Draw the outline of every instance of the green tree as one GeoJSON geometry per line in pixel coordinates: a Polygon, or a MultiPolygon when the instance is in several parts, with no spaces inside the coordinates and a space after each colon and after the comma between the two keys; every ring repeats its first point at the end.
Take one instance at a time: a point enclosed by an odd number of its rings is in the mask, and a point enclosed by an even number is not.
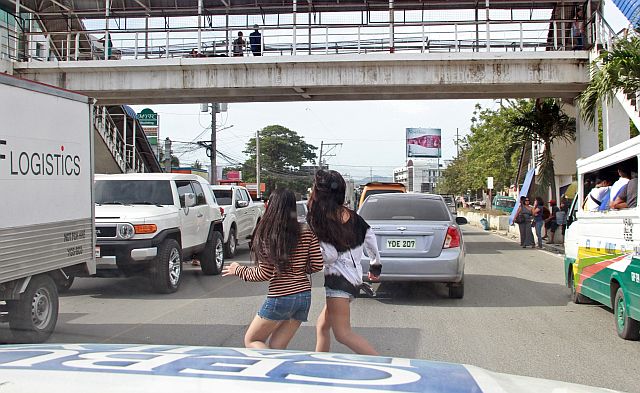
{"type": "Polygon", "coordinates": [[[611,51],[603,50],[599,56],[590,65],[591,78],[587,88],[579,96],[582,118],[591,124],[594,120],[601,102],[611,103],[618,91],[626,93],[634,93],[640,90],[640,37],[634,36],[621,39],[615,42],[611,51]]]}
{"type": "MultiPolygon", "coordinates": [[[[277,187],[285,187],[302,194],[311,186],[313,178],[312,174],[301,171],[301,167],[306,163],[313,162],[316,158],[316,147],[305,142],[303,138],[294,131],[279,125],[271,125],[263,128],[259,133],[260,137],[260,152],[261,182],[265,182],[266,188],[265,193],[268,194],[277,187]]],[[[244,153],[249,155],[243,166],[243,174],[248,181],[255,181],[256,153],[256,138],[251,138],[247,144],[244,153]]]]}
{"type": "Polygon", "coordinates": [[[575,141],[576,121],[564,113],[558,100],[550,98],[546,99],[538,99],[533,102],[520,100],[511,106],[518,112],[508,120],[511,124],[510,133],[512,147],[520,148],[531,143],[537,143],[542,147],[537,159],[539,176],[536,176],[536,185],[545,190],[551,187],[553,199],[557,199],[556,190],[554,164],[552,152],[552,145],[558,141],[575,141]]]}
{"type": "Polygon", "coordinates": [[[198,169],[198,170],[202,169],[202,163],[198,160],[197,160],[193,163],[192,168],[194,169],[198,169]]]}
{"type": "Polygon", "coordinates": [[[474,194],[479,190],[486,189],[486,179],[490,176],[494,177],[494,189],[500,190],[510,186],[514,180],[516,168],[509,130],[511,126],[510,120],[516,112],[511,106],[502,106],[497,109],[483,108],[477,104],[471,120],[472,122],[469,134],[459,142],[460,154],[446,169],[438,187],[439,192],[458,194],[466,194],[467,190],[471,190],[474,194]]]}

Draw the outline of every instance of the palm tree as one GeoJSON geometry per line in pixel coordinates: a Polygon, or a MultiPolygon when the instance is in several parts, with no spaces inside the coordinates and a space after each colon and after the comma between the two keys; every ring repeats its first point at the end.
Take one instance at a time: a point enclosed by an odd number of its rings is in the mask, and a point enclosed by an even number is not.
{"type": "Polygon", "coordinates": [[[537,99],[534,105],[519,105],[515,107],[517,110],[509,122],[512,127],[510,131],[515,146],[525,146],[531,143],[537,143],[542,148],[537,157],[539,175],[535,177],[537,185],[544,189],[551,188],[553,199],[557,199],[554,164],[551,148],[556,141],[575,141],[576,127],[576,120],[564,113],[557,99],[537,99]]]}
{"type": "Polygon", "coordinates": [[[622,38],[615,42],[611,51],[602,51],[598,58],[594,60],[590,66],[591,79],[586,89],[579,97],[579,101],[583,119],[591,124],[595,119],[599,104],[603,102],[611,103],[616,93],[620,90],[627,94],[636,92],[640,90],[640,37],[633,36],[629,38],[622,38]]]}

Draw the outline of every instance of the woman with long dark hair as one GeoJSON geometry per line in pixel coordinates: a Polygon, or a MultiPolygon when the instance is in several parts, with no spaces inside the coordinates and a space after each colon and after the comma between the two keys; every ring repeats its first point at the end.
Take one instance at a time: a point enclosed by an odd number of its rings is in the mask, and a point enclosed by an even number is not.
{"type": "Polygon", "coordinates": [[[325,267],[325,281],[326,303],[318,319],[316,352],[326,352],[330,350],[330,332],[332,331],[337,341],[345,345],[358,354],[377,355],[377,351],[364,338],[352,331],[350,321],[350,303],[359,292],[362,285],[363,270],[361,260],[365,250],[370,259],[369,279],[376,282],[382,269],[375,236],[363,218],[344,206],[346,184],[339,172],[322,170],[316,173],[307,216],[308,223],[320,241],[325,267]]]}
{"type": "Polygon", "coordinates": [[[538,248],[543,248],[542,241],[542,227],[544,223],[543,213],[544,203],[543,199],[539,196],[537,196],[534,201],[533,211],[534,223],[536,232],[536,236],[538,245],[538,248]]]}
{"type": "Polygon", "coordinates": [[[252,241],[251,258],[257,265],[253,267],[242,266],[235,262],[231,264],[223,272],[223,276],[236,275],[246,281],[269,281],[269,289],[267,298],[249,326],[244,339],[246,348],[262,348],[285,349],[301,324],[307,320],[311,302],[311,284],[307,275],[323,270],[323,258],[317,237],[307,228],[301,226],[297,220],[296,201],[294,193],[285,189],[277,189],[270,195],[269,206],[254,233],[252,241]]]}
{"type": "Polygon", "coordinates": [[[533,209],[530,204],[530,198],[522,195],[520,198],[520,203],[517,211],[515,215],[516,221],[519,227],[520,237],[520,243],[521,247],[525,248],[529,246],[534,248],[535,244],[532,231],[533,209]]]}

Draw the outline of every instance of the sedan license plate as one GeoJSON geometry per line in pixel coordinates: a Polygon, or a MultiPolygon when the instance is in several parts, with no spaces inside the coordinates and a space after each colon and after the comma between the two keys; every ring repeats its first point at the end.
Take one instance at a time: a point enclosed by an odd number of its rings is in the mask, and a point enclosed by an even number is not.
{"type": "Polygon", "coordinates": [[[416,247],[416,240],[414,239],[387,239],[387,243],[386,248],[389,249],[415,249],[416,247]]]}

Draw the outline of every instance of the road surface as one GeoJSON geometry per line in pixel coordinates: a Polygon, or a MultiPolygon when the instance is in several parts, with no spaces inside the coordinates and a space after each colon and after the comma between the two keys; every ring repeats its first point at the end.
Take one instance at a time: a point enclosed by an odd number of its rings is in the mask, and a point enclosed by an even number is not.
{"type": "MultiPolygon", "coordinates": [[[[381,286],[378,298],[359,298],[352,305],[352,325],[384,355],[473,364],[494,371],[552,379],[640,393],[637,377],[640,373],[640,343],[621,340],[616,336],[612,312],[603,306],[571,304],[563,280],[562,259],[545,251],[522,249],[515,242],[466,226],[464,233],[468,253],[465,280],[467,289],[463,300],[448,300],[444,285],[429,284],[410,290],[381,286]]],[[[61,297],[59,324],[50,342],[74,342],[207,345],[216,346],[242,346],[245,329],[264,299],[266,284],[245,283],[234,277],[203,276],[198,269],[186,264],[181,290],[171,295],[153,294],[144,278],[113,279],[97,278],[77,279],[70,291],[61,297]]],[[[312,350],[315,344],[315,320],[324,302],[321,276],[314,275],[313,301],[309,322],[303,325],[291,344],[289,349],[312,350]]],[[[242,249],[235,260],[248,264],[248,250],[242,249]]],[[[334,343],[332,351],[349,352],[347,348],[334,343]]]]}

